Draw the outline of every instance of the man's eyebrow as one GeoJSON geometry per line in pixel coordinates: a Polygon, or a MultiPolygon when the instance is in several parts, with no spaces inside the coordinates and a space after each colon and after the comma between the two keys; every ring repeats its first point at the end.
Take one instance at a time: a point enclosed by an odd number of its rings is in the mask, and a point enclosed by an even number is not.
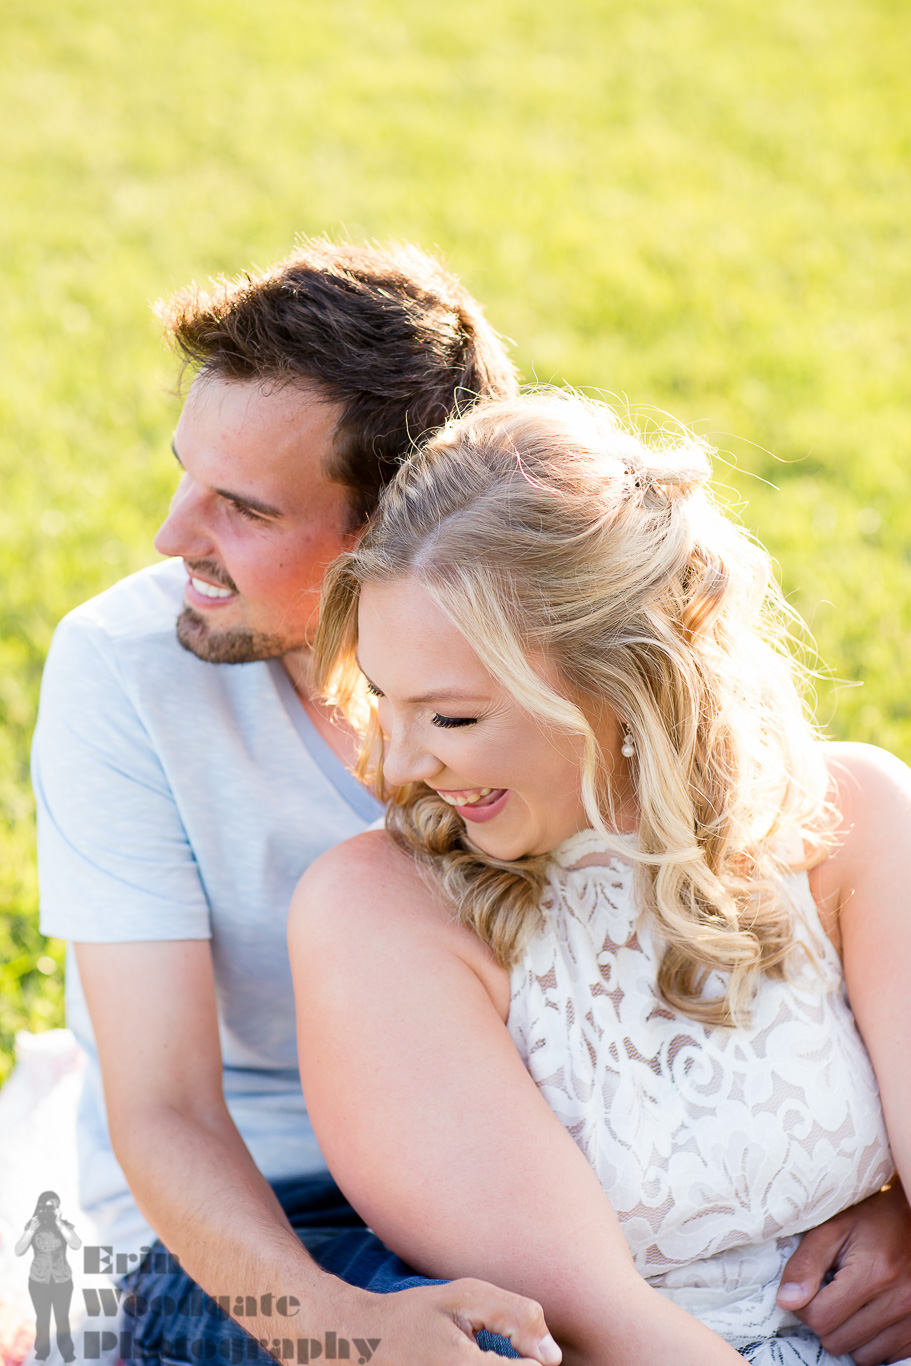
{"type": "Polygon", "coordinates": [[[284,514],[278,508],[247,495],[240,494],[217,487],[214,491],[220,496],[236,505],[246,508],[263,516],[275,519],[282,518],[284,514]]]}
{"type": "MultiPolygon", "coordinates": [[[[271,505],[247,495],[238,494],[226,489],[217,488],[213,491],[220,496],[235,504],[249,509],[261,515],[272,518],[280,518],[284,515],[281,510],[271,505]]],[[[174,456],[181,468],[185,468],[176,447],[176,441],[172,438],[171,449],[174,456]]]]}

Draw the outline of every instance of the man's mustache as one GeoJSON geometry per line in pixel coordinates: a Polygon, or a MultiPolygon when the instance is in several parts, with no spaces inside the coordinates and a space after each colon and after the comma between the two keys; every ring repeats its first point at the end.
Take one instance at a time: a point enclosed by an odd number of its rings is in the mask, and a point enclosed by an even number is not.
{"type": "Polygon", "coordinates": [[[236,585],[227,573],[217,564],[213,561],[209,560],[190,561],[185,558],[184,563],[189,573],[206,577],[235,593],[239,591],[236,585]]]}

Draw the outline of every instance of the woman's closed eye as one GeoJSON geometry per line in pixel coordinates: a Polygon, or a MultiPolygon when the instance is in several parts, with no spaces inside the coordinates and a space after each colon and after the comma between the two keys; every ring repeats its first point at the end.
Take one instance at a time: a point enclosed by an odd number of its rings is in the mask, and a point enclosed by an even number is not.
{"type": "MultiPolygon", "coordinates": [[[[434,713],[431,718],[432,724],[442,728],[455,728],[469,726],[477,723],[477,717],[453,717],[434,713]]],[[[381,699],[384,695],[376,685],[368,679],[365,681],[368,694],[381,699]]]]}

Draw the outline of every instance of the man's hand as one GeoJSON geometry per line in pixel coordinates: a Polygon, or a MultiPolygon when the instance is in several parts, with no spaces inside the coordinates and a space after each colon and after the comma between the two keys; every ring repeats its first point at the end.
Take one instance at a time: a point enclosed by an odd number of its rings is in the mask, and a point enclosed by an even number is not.
{"type": "MultiPolygon", "coordinates": [[[[482,1328],[510,1339],[525,1366],[558,1366],[563,1355],[548,1331],[541,1306],[530,1299],[503,1290],[477,1279],[460,1279],[444,1285],[420,1287],[385,1295],[370,1295],[363,1322],[363,1340],[380,1339],[371,1360],[372,1366],[472,1366],[498,1359],[480,1351],[475,1344],[475,1334],[482,1328]]],[[[346,1330],[345,1335],[352,1339],[355,1334],[346,1330]]]]}
{"type": "Polygon", "coordinates": [[[833,1355],[852,1354],[858,1366],[881,1366],[911,1355],[911,1211],[897,1178],[888,1190],[875,1195],[806,1233],[783,1271],[777,1304],[792,1311],[819,1336],[825,1349],[833,1355]],[[828,1271],[836,1273],[830,1283],[822,1284],[828,1271]]]}

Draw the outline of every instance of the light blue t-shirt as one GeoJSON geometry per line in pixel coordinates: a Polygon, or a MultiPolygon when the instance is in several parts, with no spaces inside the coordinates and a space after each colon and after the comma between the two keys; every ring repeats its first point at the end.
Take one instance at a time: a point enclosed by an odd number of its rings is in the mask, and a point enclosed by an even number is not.
{"type": "MultiPolygon", "coordinates": [[[[81,943],[210,938],[216,979],[226,1101],[235,1122],[262,1174],[271,1180],[326,1170],[299,1089],[292,985],[286,945],[286,916],[296,880],[319,854],[376,821],[382,809],[345,768],[312,725],[279,661],[224,666],[204,663],[182,649],[174,634],[186,576],[182,562],[170,561],[129,577],[67,616],[55,632],[45,671],[33,751],[33,777],[38,813],[42,932],[81,943]]],[[[72,954],[67,967],[67,1020],[89,1057],[79,1119],[81,1197],[103,1243],[129,1255],[154,1237],[136,1207],[110,1145],[94,1039],[72,954]]]]}

